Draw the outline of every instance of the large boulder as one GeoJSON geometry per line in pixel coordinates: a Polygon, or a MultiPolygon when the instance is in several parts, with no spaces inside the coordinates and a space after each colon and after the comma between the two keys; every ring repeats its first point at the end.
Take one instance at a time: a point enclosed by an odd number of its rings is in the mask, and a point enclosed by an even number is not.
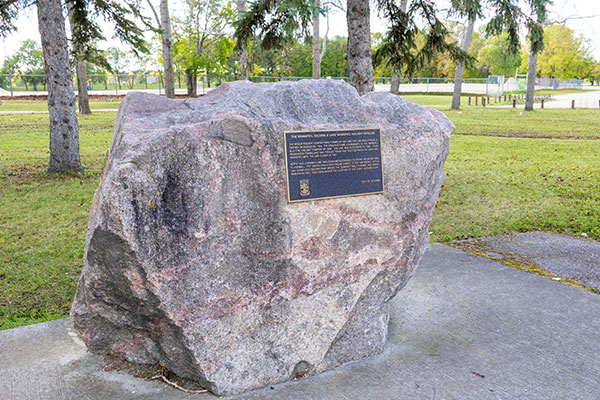
{"type": "Polygon", "coordinates": [[[199,99],[171,100],[150,94],[130,93],[119,108],[110,152],[91,208],[83,268],[72,310],[74,326],[92,352],[117,355],[133,363],[160,363],[178,375],[196,380],[216,394],[231,394],[323,371],[382,351],[387,335],[388,303],[413,274],[428,242],[428,228],[443,179],[443,170],[453,126],[443,114],[387,93],[370,93],[361,97],[349,84],[332,80],[306,80],[295,83],[253,84],[249,82],[227,83],[199,99]],[[287,203],[283,141],[283,131],[354,128],[380,128],[385,187],[382,194],[294,203],[287,203]]]}

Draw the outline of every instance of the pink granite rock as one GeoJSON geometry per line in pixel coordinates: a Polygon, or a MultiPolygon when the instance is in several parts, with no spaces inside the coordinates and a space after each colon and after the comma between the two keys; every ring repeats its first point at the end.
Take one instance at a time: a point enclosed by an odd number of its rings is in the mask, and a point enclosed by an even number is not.
{"type": "Polygon", "coordinates": [[[217,394],[231,394],[317,372],[381,352],[386,341],[389,300],[403,287],[416,268],[428,241],[428,228],[442,182],[452,124],[443,114],[420,106],[388,93],[370,93],[362,97],[347,83],[331,80],[305,80],[295,83],[256,84],[239,82],[225,84],[202,98],[190,100],[170,100],[155,95],[132,93],[125,98],[119,110],[109,157],[93,202],[86,241],[84,265],[72,311],[74,325],[91,352],[117,355],[136,363],[161,363],[180,376],[195,379],[217,394]],[[293,130],[380,127],[386,193],[288,204],[286,198],[283,132],[293,130]]]}

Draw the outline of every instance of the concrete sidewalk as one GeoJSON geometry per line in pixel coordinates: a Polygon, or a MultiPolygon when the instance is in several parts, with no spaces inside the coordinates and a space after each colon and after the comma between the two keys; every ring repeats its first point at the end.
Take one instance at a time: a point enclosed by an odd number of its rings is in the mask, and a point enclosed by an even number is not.
{"type": "MultiPolygon", "coordinates": [[[[563,108],[567,109],[572,107],[572,101],[575,100],[575,108],[580,109],[580,108],[589,109],[598,109],[600,106],[600,91],[596,89],[589,89],[585,90],[581,90],[579,93],[563,94],[552,94],[552,100],[546,100],[544,103],[544,108],[563,108]]],[[[504,105],[493,105],[488,107],[495,108],[512,108],[512,104],[508,104],[504,105]]],[[[534,109],[541,108],[541,102],[534,103],[534,109]]],[[[516,108],[524,109],[524,103],[518,104],[516,108]]]]}
{"type": "MultiPolygon", "coordinates": [[[[600,296],[583,291],[546,278],[524,272],[484,258],[473,257],[461,251],[435,243],[429,249],[414,277],[392,302],[388,343],[383,354],[364,361],[353,363],[323,374],[251,392],[233,399],[560,399],[600,399],[600,296]]],[[[73,331],[67,319],[0,332],[0,362],[2,374],[0,381],[0,399],[214,399],[210,394],[189,395],[157,382],[149,382],[113,372],[103,372],[100,358],[86,353],[73,331]]]]}
{"type": "Polygon", "coordinates": [[[555,280],[563,279],[576,281],[577,283],[600,291],[600,242],[569,236],[539,232],[526,232],[514,234],[486,237],[456,241],[452,243],[453,246],[470,253],[481,253],[494,260],[511,263],[524,267],[534,266],[533,270],[540,267],[543,271],[559,276],[555,280]]]}

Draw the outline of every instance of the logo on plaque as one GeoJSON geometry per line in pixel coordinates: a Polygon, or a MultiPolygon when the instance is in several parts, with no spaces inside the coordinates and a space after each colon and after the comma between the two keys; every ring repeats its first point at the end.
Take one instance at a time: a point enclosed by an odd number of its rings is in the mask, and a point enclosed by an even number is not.
{"type": "Polygon", "coordinates": [[[293,202],[349,196],[383,193],[384,184],[381,151],[381,134],[378,128],[357,128],[341,130],[284,132],[284,140],[288,201],[293,202]]]}
{"type": "Polygon", "coordinates": [[[302,179],[299,181],[300,189],[300,196],[301,196],[305,197],[310,195],[309,182],[309,180],[307,179],[302,179]]]}

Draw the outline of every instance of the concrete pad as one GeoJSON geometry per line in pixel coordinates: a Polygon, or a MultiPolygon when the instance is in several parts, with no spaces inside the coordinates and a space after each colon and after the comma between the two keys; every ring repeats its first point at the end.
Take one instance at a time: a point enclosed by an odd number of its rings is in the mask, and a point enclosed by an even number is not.
{"type": "MultiPolygon", "coordinates": [[[[445,246],[434,244],[430,248],[415,275],[392,303],[388,344],[382,355],[344,366],[326,373],[232,397],[238,399],[599,399],[600,393],[600,296],[531,274],[445,246]]],[[[74,333],[69,320],[61,320],[0,332],[0,364],[3,368],[0,383],[0,399],[214,399],[210,394],[189,395],[158,382],[149,382],[118,373],[101,371],[101,359],[87,353],[74,333]]]]}
{"type": "Polygon", "coordinates": [[[562,235],[539,232],[529,232],[516,234],[480,238],[454,242],[454,244],[467,251],[483,252],[492,258],[497,260],[537,266],[548,272],[555,274],[564,279],[574,280],[585,286],[600,290],[600,242],[562,235]]]}

